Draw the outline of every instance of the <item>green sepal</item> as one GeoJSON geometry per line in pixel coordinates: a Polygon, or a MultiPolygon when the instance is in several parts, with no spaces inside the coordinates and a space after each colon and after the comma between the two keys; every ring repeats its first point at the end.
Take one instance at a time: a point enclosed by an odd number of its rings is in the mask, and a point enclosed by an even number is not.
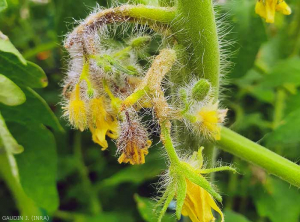
{"type": "Polygon", "coordinates": [[[220,194],[219,194],[215,191],[207,180],[202,176],[193,168],[188,164],[184,162],[180,162],[180,165],[177,166],[181,168],[182,169],[178,169],[185,173],[185,177],[192,182],[197,185],[203,188],[204,189],[216,199],[217,201],[222,202],[222,198],[220,194]]]}
{"type": "Polygon", "coordinates": [[[187,188],[186,180],[185,180],[184,176],[178,176],[177,189],[177,194],[176,201],[177,199],[176,212],[176,216],[179,221],[181,217],[181,213],[184,202],[186,196],[187,188]]]}
{"type": "Polygon", "coordinates": [[[173,199],[175,195],[176,191],[176,186],[170,186],[169,184],[170,190],[169,189],[168,193],[163,206],[159,214],[158,221],[159,222],[161,221],[165,213],[166,212],[169,205],[173,199]]]}
{"type": "Polygon", "coordinates": [[[204,169],[200,170],[200,173],[203,174],[207,174],[216,172],[225,171],[230,171],[234,173],[237,173],[236,169],[229,166],[222,166],[220,167],[212,168],[208,169],[204,169]]]}

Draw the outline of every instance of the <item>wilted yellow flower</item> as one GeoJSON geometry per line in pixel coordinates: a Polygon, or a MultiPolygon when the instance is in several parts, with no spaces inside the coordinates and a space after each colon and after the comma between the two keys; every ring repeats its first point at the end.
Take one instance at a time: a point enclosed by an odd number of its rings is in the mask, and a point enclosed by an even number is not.
{"type": "Polygon", "coordinates": [[[72,125],[77,129],[79,129],[82,131],[87,128],[87,120],[86,109],[84,101],[81,100],[80,95],[80,87],[78,83],[75,87],[75,89],[72,93],[70,99],[69,105],[68,105],[67,109],[69,116],[69,120],[72,125]]]}
{"type": "Polygon", "coordinates": [[[113,139],[117,139],[118,137],[118,123],[116,119],[110,114],[106,111],[105,106],[103,99],[104,98],[93,98],[90,102],[90,118],[91,118],[89,126],[90,130],[92,133],[92,138],[94,142],[100,144],[98,145],[102,146],[102,150],[105,150],[108,146],[108,144],[106,140],[106,135],[113,139]]]}
{"type": "Polygon", "coordinates": [[[224,217],[222,212],[215,202],[211,195],[205,190],[199,186],[186,179],[187,188],[187,192],[186,195],[182,209],[182,215],[187,216],[189,216],[192,221],[195,222],[210,222],[215,220],[214,215],[213,217],[212,209],[216,211],[220,214],[222,222],[224,221],[224,217]]]}
{"type": "Polygon", "coordinates": [[[122,123],[121,128],[121,134],[117,142],[118,151],[117,152],[121,154],[118,160],[119,163],[129,163],[133,165],[138,164],[145,164],[145,157],[148,153],[148,149],[151,145],[152,142],[148,139],[147,131],[140,123],[138,119],[134,115],[133,120],[130,116],[128,112],[126,112],[126,120],[122,123]]]}
{"type": "Polygon", "coordinates": [[[275,17],[275,12],[277,11],[285,15],[290,15],[291,13],[291,9],[284,0],[258,0],[256,4],[255,11],[256,13],[266,20],[267,23],[274,23],[275,17]]]}
{"type": "Polygon", "coordinates": [[[121,155],[118,160],[119,163],[129,163],[133,165],[138,164],[144,164],[145,162],[145,155],[149,154],[148,153],[148,149],[151,145],[152,142],[149,140],[148,139],[144,147],[138,147],[138,143],[133,142],[129,141],[127,143],[123,153],[121,155]]]}

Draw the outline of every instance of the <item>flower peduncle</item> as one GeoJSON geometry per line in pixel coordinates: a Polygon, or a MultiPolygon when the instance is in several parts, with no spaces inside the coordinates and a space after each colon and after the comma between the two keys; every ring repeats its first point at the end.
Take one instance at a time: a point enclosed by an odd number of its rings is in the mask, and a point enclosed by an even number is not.
{"type": "Polygon", "coordinates": [[[70,48],[78,39],[82,40],[85,33],[88,33],[97,29],[106,24],[118,23],[125,22],[131,22],[150,25],[154,26],[163,27],[168,26],[173,20],[175,16],[175,9],[170,7],[154,7],[142,5],[123,5],[118,7],[99,11],[101,12],[92,14],[84,20],[84,22],[75,28],[68,38],[65,43],[65,48],[70,48]]]}

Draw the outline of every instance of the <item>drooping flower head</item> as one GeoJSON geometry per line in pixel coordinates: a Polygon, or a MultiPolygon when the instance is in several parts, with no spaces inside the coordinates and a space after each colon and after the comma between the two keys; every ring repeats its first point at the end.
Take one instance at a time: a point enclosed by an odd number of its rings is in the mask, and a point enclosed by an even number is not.
{"type": "Polygon", "coordinates": [[[212,212],[212,209],[216,211],[220,214],[222,221],[223,222],[224,221],[224,217],[222,212],[215,202],[211,195],[205,190],[201,187],[193,183],[187,179],[186,178],[187,190],[186,195],[182,209],[182,215],[190,217],[190,219],[194,222],[207,222],[214,221],[215,219],[212,212]]]}
{"type": "Polygon", "coordinates": [[[275,15],[276,11],[281,13],[285,15],[290,15],[291,13],[291,9],[284,0],[258,0],[256,4],[255,11],[256,13],[266,20],[267,23],[274,23],[275,19],[275,15]]]}
{"type": "Polygon", "coordinates": [[[203,159],[202,152],[204,148],[200,147],[198,151],[193,153],[193,155],[186,159],[182,159],[176,166],[170,166],[166,181],[170,181],[166,187],[163,195],[158,202],[158,205],[164,203],[158,219],[158,221],[161,221],[164,214],[173,198],[176,198],[176,213],[177,219],[180,219],[181,215],[188,216],[194,222],[208,222],[215,221],[213,210],[219,213],[222,222],[224,222],[224,216],[214,199],[218,200],[219,202],[223,201],[221,197],[214,189],[211,185],[205,178],[203,175],[215,172],[227,170],[231,171],[235,173],[237,171],[229,166],[224,166],[207,169],[203,167],[203,159]]]}
{"type": "Polygon", "coordinates": [[[148,153],[148,149],[151,145],[151,141],[148,139],[148,135],[146,129],[139,123],[138,119],[134,119],[130,117],[130,115],[126,110],[126,119],[121,125],[121,134],[117,141],[118,153],[122,153],[121,154],[118,160],[119,163],[129,163],[133,165],[137,164],[141,164],[145,163],[145,157],[148,153]]]}

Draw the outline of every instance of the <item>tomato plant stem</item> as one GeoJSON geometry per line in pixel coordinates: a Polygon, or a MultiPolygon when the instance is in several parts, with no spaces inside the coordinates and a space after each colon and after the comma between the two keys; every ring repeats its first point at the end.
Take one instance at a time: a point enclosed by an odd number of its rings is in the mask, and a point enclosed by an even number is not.
{"type": "Polygon", "coordinates": [[[234,132],[227,128],[222,127],[221,134],[221,139],[218,143],[220,148],[230,153],[256,165],[264,169],[269,173],[274,175],[284,180],[297,187],[300,187],[300,166],[281,156],[258,144],[234,132]]]}

